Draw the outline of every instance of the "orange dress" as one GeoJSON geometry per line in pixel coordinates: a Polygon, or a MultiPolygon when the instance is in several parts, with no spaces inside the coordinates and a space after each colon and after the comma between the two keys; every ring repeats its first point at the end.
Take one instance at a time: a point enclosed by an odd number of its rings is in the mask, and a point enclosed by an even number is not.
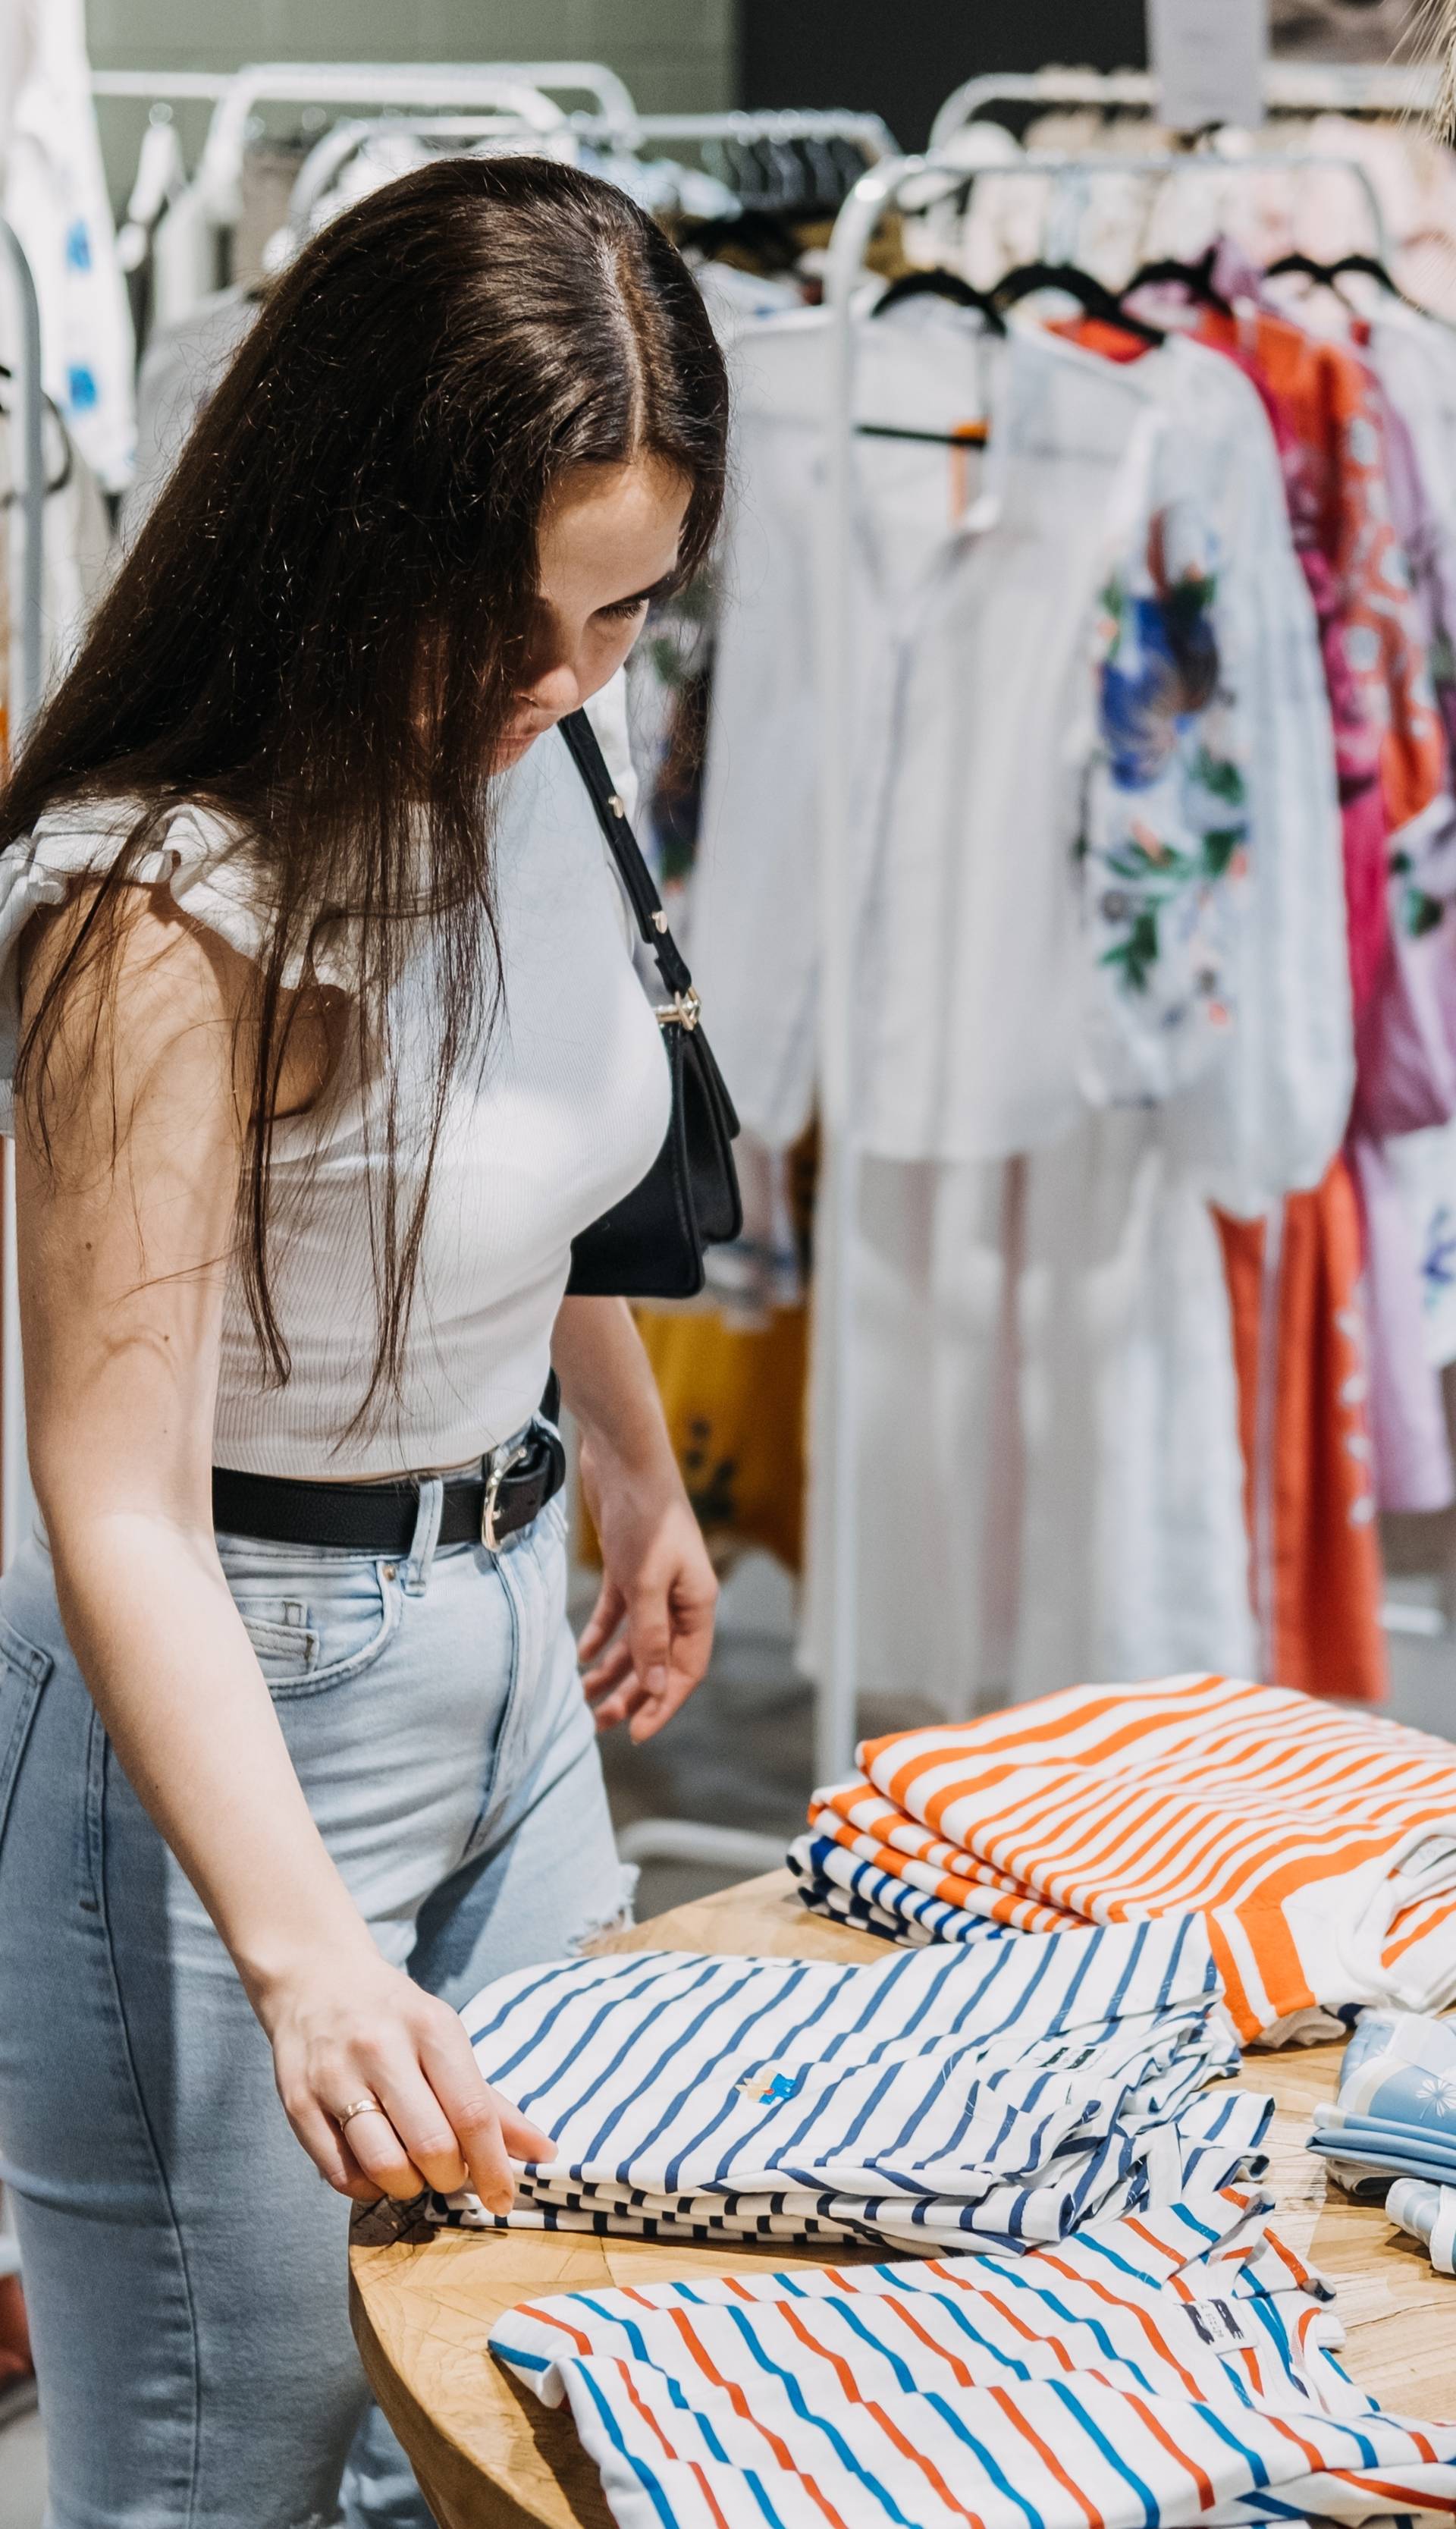
{"type": "Polygon", "coordinates": [[[1268,1681],[1362,1703],[1381,1699],[1387,1689],[1386,1645],[1380,1623],[1381,1577],[1369,1426],[1360,1226],[1355,1194],[1345,1160],[1337,1158],[1318,1190],[1288,1196],[1276,1222],[1235,1220],[1215,1211],[1223,1249],[1237,1366],[1251,1560],[1251,1595],[1260,1623],[1268,1681]]]}

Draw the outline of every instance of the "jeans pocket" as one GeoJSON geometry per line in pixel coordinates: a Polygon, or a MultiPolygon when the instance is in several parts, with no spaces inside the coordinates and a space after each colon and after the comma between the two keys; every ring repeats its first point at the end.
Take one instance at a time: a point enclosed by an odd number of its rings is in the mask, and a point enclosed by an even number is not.
{"type": "Polygon", "coordinates": [[[398,1627],[403,1600],[397,1581],[375,1562],[292,1570],[287,1577],[228,1572],[230,1590],[274,1700],[286,1700],[324,1693],[365,1673],[383,1653],[398,1627]]]}
{"type": "Polygon", "coordinates": [[[27,1643],[0,1617],[0,1850],[4,1844],[5,1829],[13,1792],[39,1697],[54,1665],[51,1655],[27,1643]]]}

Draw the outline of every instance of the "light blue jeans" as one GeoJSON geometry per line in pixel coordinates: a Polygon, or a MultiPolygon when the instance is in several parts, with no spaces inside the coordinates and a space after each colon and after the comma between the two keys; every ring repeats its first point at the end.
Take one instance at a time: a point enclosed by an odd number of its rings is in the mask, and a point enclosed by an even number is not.
{"type": "MultiPolygon", "coordinates": [[[[118,1765],[62,1630],[48,1549],[33,1540],[0,1584],[0,2177],[13,2189],[47,2433],[51,2529],[369,2529],[430,2520],[401,2453],[367,2394],[346,2315],[348,2204],[323,2183],[290,2130],[274,2090],[270,2050],[212,1924],[118,1765]]],[[[497,1555],[467,1545],[436,1553],[441,1487],[428,1482],[406,1562],[221,1537],[224,1568],[268,1681],[294,1763],[325,1841],[385,1955],[457,2006],[497,1973],[560,1955],[627,1910],[631,1877],[619,1863],[566,1611],[565,1511],[560,1498],[497,1555]]]]}

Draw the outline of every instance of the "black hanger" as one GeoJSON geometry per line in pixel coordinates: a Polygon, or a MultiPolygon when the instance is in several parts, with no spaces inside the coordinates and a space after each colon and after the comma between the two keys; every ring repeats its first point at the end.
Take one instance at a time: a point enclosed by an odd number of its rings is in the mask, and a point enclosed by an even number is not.
{"type": "Polygon", "coordinates": [[[955,305],[980,312],[993,331],[1001,336],[1006,332],[1005,320],[991,295],[976,288],[956,272],[941,267],[927,267],[908,271],[892,281],[875,303],[871,314],[877,318],[895,305],[921,296],[936,296],[955,305]]]}
{"type": "Polygon", "coordinates": [[[1335,289],[1342,277],[1358,274],[1374,279],[1402,303],[1419,309],[1419,302],[1413,300],[1400,288],[1383,262],[1370,253],[1352,251],[1329,263],[1322,263],[1302,251],[1291,251],[1268,265],[1266,277],[1275,278],[1291,275],[1307,278],[1319,286],[1335,289]]]}
{"type": "Polygon", "coordinates": [[[1123,290],[1117,294],[1120,304],[1146,286],[1174,285],[1182,287],[1191,298],[1225,315],[1233,315],[1232,305],[1214,286],[1213,278],[1216,249],[1212,246],[1193,263],[1173,258],[1162,258],[1144,263],[1123,290]]]}
{"type": "MultiPolygon", "coordinates": [[[[54,423],[60,441],[61,457],[60,470],[56,476],[44,482],[44,497],[48,500],[68,488],[74,468],[73,443],[62,412],[50,395],[42,394],[43,411],[54,423]]],[[[10,510],[20,499],[19,491],[13,487],[0,494],[0,510],[10,510]]],[[[0,379],[13,384],[13,370],[0,361],[0,379]]],[[[0,418],[13,419],[11,407],[0,400],[0,418]]]]}
{"type": "Polygon", "coordinates": [[[862,422],[855,424],[856,435],[887,440],[968,450],[989,445],[989,427],[983,420],[965,423],[954,431],[941,431],[905,426],[862,422]]]}
{"type": "Polygon", "coordinates": [[[735,213],[707,219],[682,222],[677,234],[679,245],[711,260],[726,247],[735,247],[757,258],[763,271],[771,277],[795,271],[802,248],[801,242],[783,214],[755,205],[746,205],[735,213]]]}
{"type": "Polygon", "coordinates": [[[1292,276],[1306,278],[1322,287],[1332,287],[1335,277],[1335,268],[1332,264],[1321,262],[1302,250],[1295,250],[1282,255],[1267,267],[1267,279],[1292,276]]]}
{"type": "Polygon", "coordinates": [[[1057,290],[1075,298],[1089,315],[1096,316],[1157,349],[1166,341],[1165,333],[1125,310],[1113,293],[1098,279],[1075,266],[1037,261],[1018,267],[999,280],[991,294],[996,304],[1001,309],[1041,291],[1057,290]]]}
{"type": "Polygon", "coordinates": [[[1332,278],[1338,279],[1348,274],[1360,274],[1375,280],[1392,295],[1402,298],[1406,297],[1386,266],[1379,258],[1366,252],[1351,252],[1340,257],[1329,267],[1332,278]]]}

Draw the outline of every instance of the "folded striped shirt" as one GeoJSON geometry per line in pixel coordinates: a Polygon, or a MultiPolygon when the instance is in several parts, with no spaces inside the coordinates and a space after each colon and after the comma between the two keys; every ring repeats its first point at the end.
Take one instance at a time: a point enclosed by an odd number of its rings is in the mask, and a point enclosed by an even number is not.
{"type": "Polygon", "coordinates": [[[1456,2000],[1456,1749],[1403,1725],[1277,1689],[1201,1675],[1131,1687],[1078,1687],[967,1724],[899,1733],[860,1747],[858,1777],[815,1794],[792,1862],[810,1904],[901,1937],[968,1940],[986,1926],[1046,1933],[1082,1921],[1121,1923],[1195,1908],[1205,1919],[1235,2022],[1246,2042],[1331,2033],[1363,2004],[1437,2010],[1456,2000]],[[861,1877],[831,1858],[831,1849],[869,1870],[861,1877]]]}
{"type": "MultiPolygon", "coordinates": [[[[833,1838],[812,1829],[789,1844],[784,1861],[804,1900],[815,1911],[907,1946],[926,1946],[938,1939],[965,1943],[1014,1939],[1016,1934],[1002,1925],[969,1913],[861,1858],[833,1838]]],[[[1067,1917],[1067,1928],[1073,1928],[1075,1918],[1067,1917]]]]}
{"type": "Polygon", "coordinates": [[[544,2298],[508,2312],[489,2339],[495,2357],[550,2406],[566,2400],[620,2529],[1125,2529],[1317,2520],[1393,2524],[1456,2515],[1456,2426],[1416,2424],[1381,2412],[1332,2358],[1342,2336],[1327,2287],[1265,2229],[1268,2200],[1231,2191],[1088,2230],[1059,2245],[874,2267],[719,2277],[544,2298]]]}
{"type": "Polygon", "coordinates": [[[554,2139],[552,2161],[525,2170],[510,2216],[489,2216],[471,2193],[431,2200],[436,2218],[477,2225],[622,2231],[667,2237],[863,2238],[929,2247],[981,2236],[1012,2244],[1058,2237],[1096,2214],[1168,2202],[1191,2185],[1215,2186],[1254,2170],[1271,2102],[1246,2092],[1204,2095],[1240,2062],[1205,1930],[1194,1917],[1041,1939],[896,1953],[870,1966],[646,1952],[522,1970],[488,1987],[461,2015],[484,2074],[554,2139]]]}

